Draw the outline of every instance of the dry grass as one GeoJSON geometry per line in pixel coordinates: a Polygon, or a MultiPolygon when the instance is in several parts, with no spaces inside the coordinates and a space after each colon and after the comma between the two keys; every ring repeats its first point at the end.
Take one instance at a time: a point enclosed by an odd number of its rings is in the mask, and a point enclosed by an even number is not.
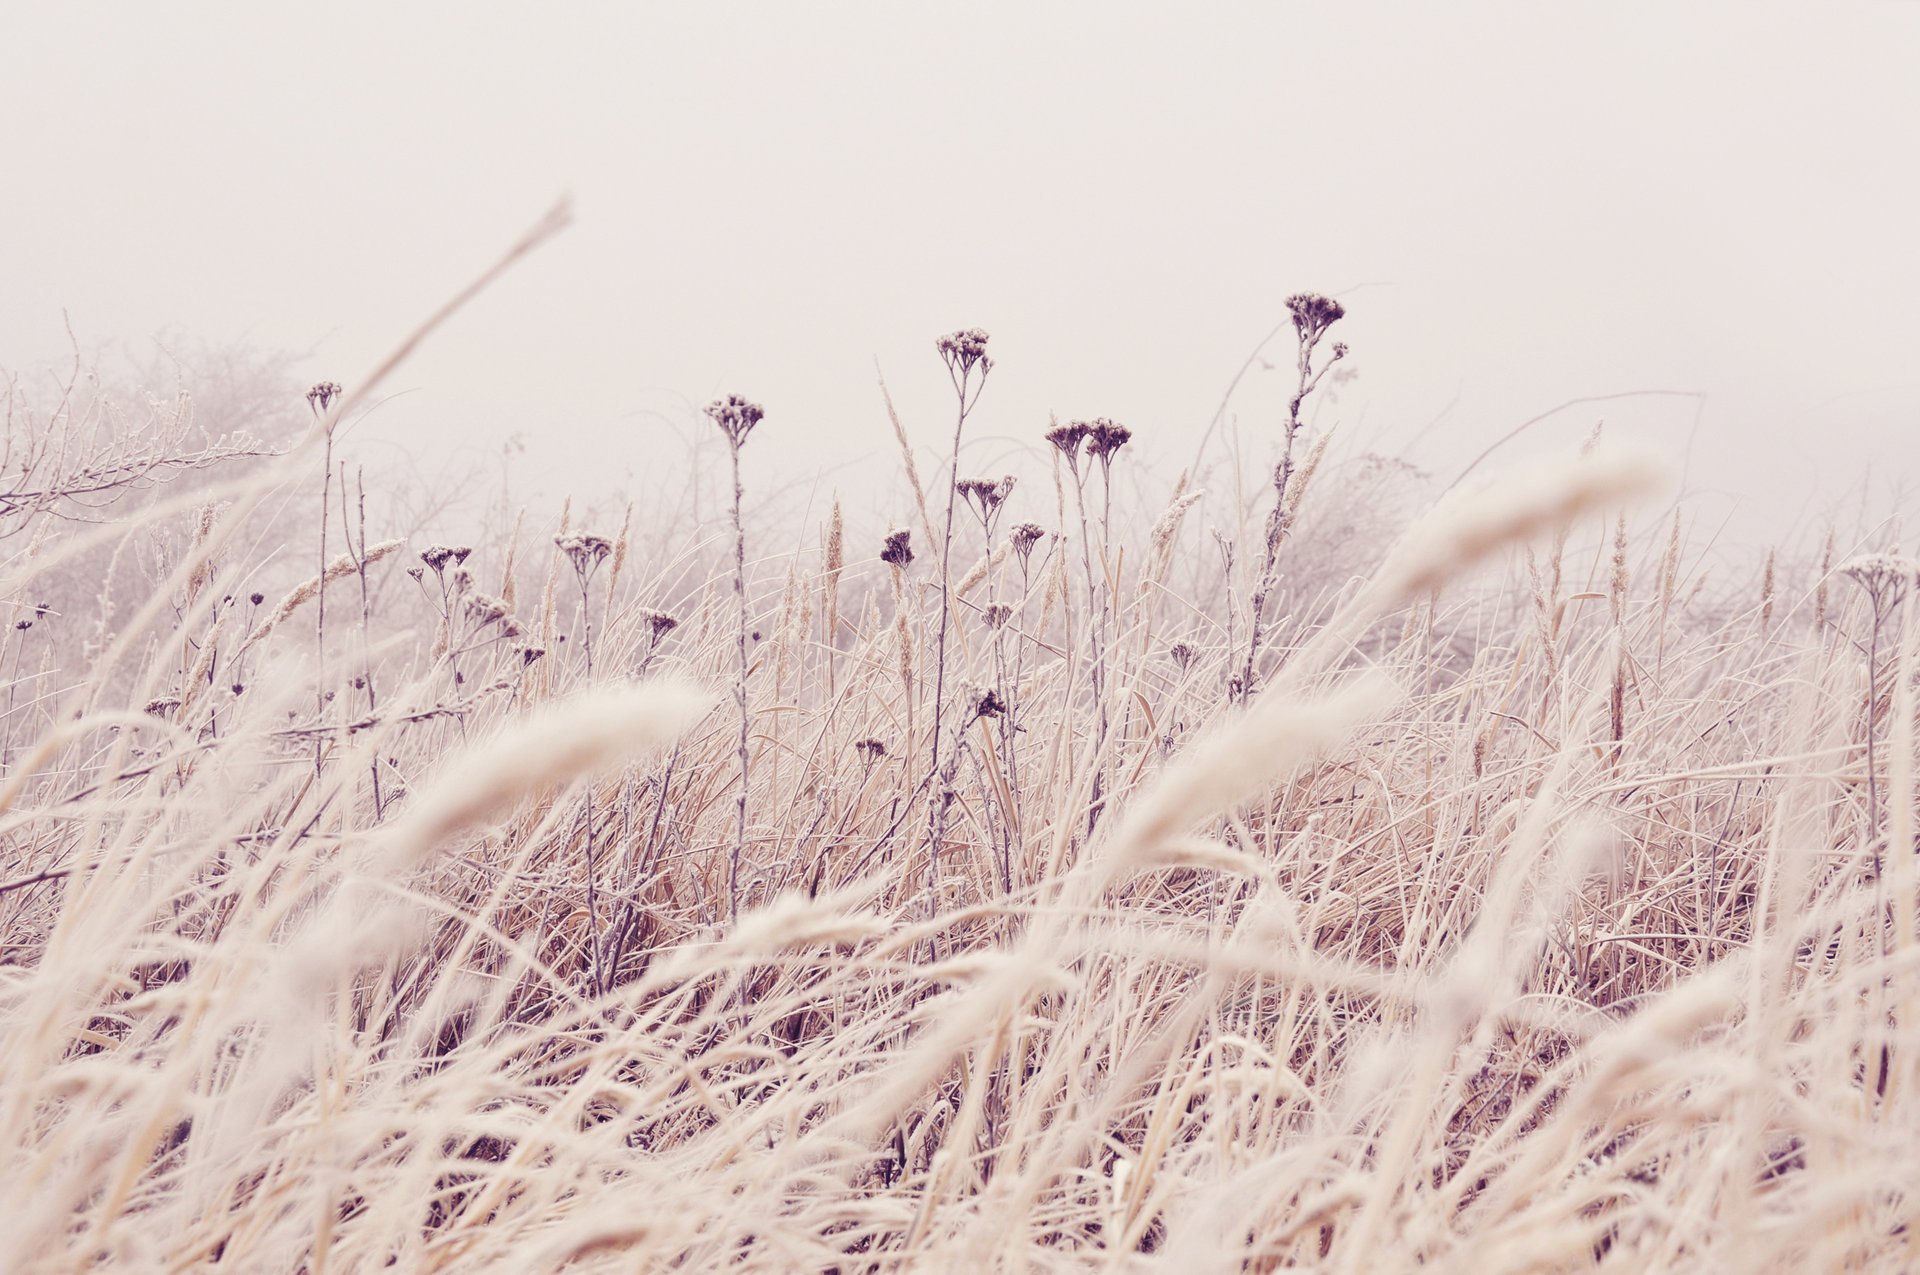
{"type": "Polygon", "coordinates": [[[11,755],[0,812],[0,1268],[178,1270],[898,1269],[1789,1270],[1910,1267],[1917,1119],[1914,625],[1836,576],[1797,598],[1771,564],[1748,609],[1712,625],[1694,615],[1677,520],[1632,543],[1617,515],[1659,481],[1646,457],[1605,449],[1449,499],[1354,585],[1291,578],[1258,529],[1225,575],[1191,508],[1240,526],[1243,512],[1180,483],[1171,502],[1021,545],[1014,518],[1055,516],[1044,481],[1021,488],[989,554],[984,518],[930,549],[899,567],[835,508],[821,526],[760,531],[744,565],[751,643],[741,684],[732,543],[649,562],[622,532],[608,573],[570,575],[567,543],[366,549],[256,609],[228,520],[311,464],[234,485],[228,515],[156,507],[193,524],[188,549],[108,644],[83,650],[79,618],[31,614],[36,580],[59,566],[58,537],[8,563],[11,755]],[[1271,591],[1259,666],[1248,676],[1249,598],[1271,591]],[[323,630],[285,622],[322,589],[339,596],[323,630]],[[734,693],[751,723],[743,766],[734,693]]]}

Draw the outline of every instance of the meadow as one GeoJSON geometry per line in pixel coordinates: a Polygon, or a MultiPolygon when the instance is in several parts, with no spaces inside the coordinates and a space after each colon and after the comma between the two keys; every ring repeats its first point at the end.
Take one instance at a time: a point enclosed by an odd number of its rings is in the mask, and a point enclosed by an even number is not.
{"type": "Polygon", "coordinates": [[[1551,462],[1468,475],[1386,541],[1332,554],[1313,535],[1370,498],[1366,466],[1333,464],[1314,398],[1341,357],[1339,303],[1305,292],[1289,300],[1297,390],[1288,415],[1248,434],[1261,482],[1250,500],[1170,474],[1151,508],[1129,505],[1130,430],[1107,418],[1036,422],[1024,472],[971,474],[957,458],[1002,351],[972,328],[931,340],[921,375],[952,384],[950,419],[891,422],[901,449],[897,526],[858,527],[835,502],[798,524],[766,520],[739,466],[781,410],[731,395],[706,410],[730,476],[700,535],[635,506],[600,524],[566,510],[524,511],[506,535],[412,544],[367,518],[366,476],[335,461],[332,434],[374,384],[311,387],[297,446],[197,435],[178,401],[131,419],[72,385],[45,408],[10,411],[0,471],[5,761],[0,830],[0,1270],[1071,1270],[1906,1270],[1920,1157],[1913,562],[1846,536],[1708,589],[1664,458],[1605,436],[1551,462]],[[259,519],[294,492],[297,527],[259,519]]]}

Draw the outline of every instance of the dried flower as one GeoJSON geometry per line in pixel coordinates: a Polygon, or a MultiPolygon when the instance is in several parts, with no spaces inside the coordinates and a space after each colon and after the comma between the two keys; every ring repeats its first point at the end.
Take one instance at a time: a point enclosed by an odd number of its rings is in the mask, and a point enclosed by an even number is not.
{"type": "Polygon", "coordinates": [[[1289,297],[1286,302],[1301,341],[1310,346],[1319,340],[1327,328],[1344,316],[1345,310],[1337,301],[1319,294],[1301,293],[1289,297]]]}
{"type": "Polygon", "coordinates": [[[643,611],[642,617],[651,632],[652,640],[656,643],[678,627],[679,621],[672,615],[657,611],[643,611]]]}
{"type": "Polygon", "coordinates": [[[1839,570],[1860,585],[1869,595],[1877,615],[1896,604],[1907,588],[1920,579],[1920,563],[1904,555],[1882,552],[1858,555],[1841,564],[1839,570]]]}
{"type": "Polygon", "coordinates": [[[913,554],[909,546],[910,532],[906,529],[896,529],[886,536],[883,549],[880,555],[881,560],[895,567],[904,569],[913,561],[913,554]]]}
{"type": "Polygon", "coordinates": [[[613,547],[610,541],[602,536],[580,533],[570,533],[556,536],[555,543],[561,552],[567,556],[577,573],[588,574],[610,555],[613,547]]]}
{"type": "Polygon", "coordinates": [[[1170,657],[1183,673],[1190,668],[1197,655],[1195,648],[1190,644],[1183,642],[1173,644],[1167,651],[1170,657]]]}
{"type": "Polygon", "coordinates": [[[342,387],[336,382],[324,381],[315,384],[307,391],[306,398],[316,415],[325,413],[330,407],[333,401],[343,393],[342,387]]]}
{"type": "Polygon", "coordinates": [[[547,653],[544,647],[530,645],[520,649],[520,655],[522,666],[526,668],[541,658],[547,653]]]}
{"type": "Polygon", "coordinates": [[[854,748],[862,754],[863,759],[869,764],[887,755],[887,751],[882,741],[874,738],[866,738],[855,742],[854,748]]]}
{"type": "Polygon", "coordinates": [[[970,502],[984,521],[991,521],[994,514],[1009,496],[1016,483],[1016,477],[1009,475],[998,480],[979,478],[960,479],[955,485],[961,496],[970,502]]]}
{"type": "Polygon", "coordinates": [[[977,364],[983,376],[992,369],[992,360],[986,356],[986,347],[989,337],[984,331],[975,328],[959,330],[937,339],[937,349],[951,371],[964,379],[977,364]]]}
{"type": "Polygon", "coordinates": [[[164,718],[169,716],[181,706],[182,700],[176,695],[164,695],[148,701],[144,707],[145,713],[158,718],[164,718]]]}
{"type": "Polygon", "coordinates": [[[1331,348],[1332,352],[1332,357],[1336,360],[1341,359],[1347,356],[1349,348],[1345,342],[1335,342],[1331,348]]]}
{"type": "Polygon", "coordinates": [[[742,445],[751,431],[764,417],[764,409],[735,393],[706,405],[704,411],[722,430],[728,437],[731,445],[736,449],[742,445]]]}
{"type": "Polygon", "coordinates": [[[1081,443],[1089,434],[1090,426],[1084,422],[1075,421],[1064,425],[1057,424],[1046,430],[1045,439],[1054,445],[1068,461],[1070,465],[1077,465],[1078,449],[1081,443]]]}
{"type": "Polygon", "coordinates": [[[1027,562],[1035,545],[1046,534],[1045,530],[1036,524],[1029,522],[1018,525],[1013,532],[1012,541],[1015,551],[1020,557],[1024,566],[1027,562]]]}
{"type": "Polygon", "coordinates": [[[1128,428],[1106,418],[1097,418],[1094,422],[1087,423],[1088,453],[1102,460],[1103,465],[1110,463],[1110,457],[1130,440],[1131,432],[1128,428]]]}
{"type": "Polygon", "coordinates": [[[988,627],[992,629],[999,629],[1011,618],[1012,608],[1004,604],[992,604],[987,607],[983,613],[983,617],[988,627]]]}
{"type": "Polygon", "coordinates": [[[422,551],[419,556],[424,564],[438,575],[444,571],[448,564],[455,561],[456,549],[442,545],[433,545],[422,551]]]}
{"type": "Polygon", "coordinates": [[[250,604],[257,607],[264,602],[264,594],[258,590],[249,594],[249,600],[250,604]]]}

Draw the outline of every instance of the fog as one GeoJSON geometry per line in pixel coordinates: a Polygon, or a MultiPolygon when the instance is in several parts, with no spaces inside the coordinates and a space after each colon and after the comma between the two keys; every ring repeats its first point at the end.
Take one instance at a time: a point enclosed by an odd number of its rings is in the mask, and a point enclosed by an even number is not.
{"type": "MultiPolygon", "coordinates": [[[[351,382],[563,193],[573,196],[578,224],[475,303],[405,367],[354,439],[365,455],[434,472],[491,464],[514,433],[521,491],[598,495],[658,471],[700,424],[693,405],[738,390],[768,408],[748,461],[765,477],[817,475],[877,509],[892,498],[858,479],[895,459],[876,373],[884,373],[917,443],[942,446],[951,394],[931,343],[959,325],[986,328],[997,360],[967,456],[979,468],[1036,439],[1051,413],[1121,419],[1162,473],[1192,463],[1232,381],[1298,290],[1337,295],[1355,377],[1317,409],[1350,449],[1402,453],[1445,482],[1498,438],[1563,403],[1498,455],[1575,443],[1598,421],[1685,452],[1688,498],[1702,525],[1758,542],[1838,511],[1893,509],[1920,453],[1919,256],[1920,6],[1217,5],[1198,12],[1110,2],[1083,6],[370,6],[16,6],[7,17],[0,99],[10,183],[0,207],[0,366],[30,374],[67,347],[147,349],[182,337],[298,352],[302,376],[351,382]]],[[[1254,459],[1284,409],[1291,334],[1283,332],[1239,381],[1209,455],[1237,436],[1254,459]]]]}

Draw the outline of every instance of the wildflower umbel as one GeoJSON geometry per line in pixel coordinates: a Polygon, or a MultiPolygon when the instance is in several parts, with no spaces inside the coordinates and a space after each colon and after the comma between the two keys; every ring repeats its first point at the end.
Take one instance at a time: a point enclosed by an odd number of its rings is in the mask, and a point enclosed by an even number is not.
{"type": "Polygon", "coordinates": [[[1908,588],[1920,578],[1920,562],[1904,555],[1879,552],[1855,556],[1842,564],[1839,570],[1862,587],[1872,600],[1877,614],[1895,604],[1908,588]]]}
{"type": "Polygon", "coordinates": [[[342,388],[337,382],[323,381],[312,386],[306,394],[306,398],[315,414],[322,415],[328,411],[332,403],[343,394],[342,388]]]}
{"type": "Polygon", "coordinates": [[[612,553],[613,546],[607,538],[595,534],[569,533],[555,536],[555,545],[569,560],[576,572],[589,573],[612,553]]]}
{"type": "Polygon", "coordinates": [[[992,360],[986,355],[986,346],[989,338],[987,333],[977,328],[959,330],[939,338],[936,343],[940,355],[956,378],[964,379],[977,365],[983,376],[992,369],[992,360]]]}
{"type": "Polygon", "coordinates": [[[1104,465],[1110,464],[1111,457],[1131,439],[1131,431],[1126,427],[1103,417],[1086,424],[1088,454],[1100,459],[1104,465]]]}
{"type": "Polygon", "coordinates": [[[1034,547],[1046,534],[1045,530],[1036,524],[1030,522],[1020,524],[1011,535],[1015,551],[1021,558],[1023,563],[1029,558],[1034,547]]]}
{"type": "Polygon", "coordinates": [[[1310,347],[1319,340],[1326,330],[1345,315],[1344,307],[1337,301],[1317,293],[1301,293],[1288,297],[1286,304],[1301,342],[1310,347]]]}
{"type": "Polygon", "coordinates": [[[981,478],[962,478],[957,485],[958,492],[968,500],[983,521],[991,521],[999,508],[1009,496],[1016,483],[1015,477],[1010,475],[997,480],[981,478]]]}
{"type": "Polygon", "coordinates": [[[1087,436],[1091,427],[1085,422],[1075,421],[1064,425],[1055,424],[1046,431],[1045,438],[1066,458],[1070,465],[1077,467],[1078,451],[1081,443],[1087,436]]]}
{"type": "Polygon", "coordinates": [[[730,394],[707,405],[703,411],[722,429],[735,449],[742,445],[752,430],[764,417],[764,409],[737,394],[730,394]]]}

